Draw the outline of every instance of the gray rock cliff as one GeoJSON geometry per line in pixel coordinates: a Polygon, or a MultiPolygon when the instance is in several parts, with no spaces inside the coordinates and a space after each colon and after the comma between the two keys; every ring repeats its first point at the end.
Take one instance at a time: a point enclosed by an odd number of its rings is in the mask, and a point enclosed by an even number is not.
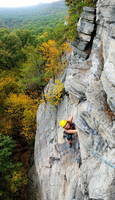
{"type": "Polygon", "coordinates": [[[35,141],[35,152],[34,156],[36,172],[33,170],[33,176],[34,186],[36,193],[36,200],[115,200],[115,0],[97,0],[96,11],[92,8],[84,8],[81,18],[78,25],[79,37],[80,39],[78,45],[73,44],[73,50],[69,58],[69,64],[62,78],[66,90],[68,94],[65,95],[63,101],[55,108],[48,104],[41,104],[38,110],[37,117],[37,129],[35,141]],[[75,136],[73,147],[70,149],[63,138],[63,130],[59,126],[59,120],[66,119],[73,114],[79,136],[75,136]],[[90,52],[86,50],[90,48],[90,52]]]}

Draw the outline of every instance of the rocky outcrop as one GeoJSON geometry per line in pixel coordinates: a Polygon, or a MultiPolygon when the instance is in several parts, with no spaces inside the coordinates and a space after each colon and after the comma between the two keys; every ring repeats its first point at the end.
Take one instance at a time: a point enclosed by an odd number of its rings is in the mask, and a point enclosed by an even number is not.
{"type": "Polygon", "coordinates": [[[74,47],[74,56],[77,55],[77,59],[81,59],[82,57],[82,61],[83,60],[87,59],[90,53],[90,51],[93,39],[95,32],[95,21],[96,13],[95,8],[91,7],[84,7],[83,10],[83,12],[81,16],[77,25],[78,38],[77,41],[73,42],[72,44],[74,47]]]}
{"type": "MultiPolygon", "coordinates": [[[[39,200],[115,200],[115,59],[114,61],[115,53],[115,3],[113,0],[98,0],[96,8],[96,19],[92,13],[94,9],[85,7],[82,16],[83,24],[85,20],[92,22],[87,22],[88,24],[83,25],[83,28],[86,26],[87,32],[85,34],[82,28],[77,29],[80,31],[79,35],[84,42],[92,40],[91,51],[88,59],[82,59],[81,55],[75,55],[76,46],[69,58],[69,64],[62,78],[66,92],[62,102],[56,108],[48,104],[41,104],[38,110],[37,119],[37,130],[35,142],[35,161],[36,173],[33,179],[36,183],[36,199],[39,200]],[[76,123],[78,134],[74,139],[74,143],[71,149],[63,138],[63,131],[59,126],[59,121],[63,119],[67,119],[70,115],[74,115],[74,122],[76,123]],[[94,30],[92,29],[96,26],[95,34],[92,39],[89,32],[94,30]],[[91,23],[91,29],[89,29],[89,23],[91,23]],[[95,19],[95,25],[93,25],[95,19]]],[[[86,48],[82,48],[82,52],[85,53],[86,48]]]]}

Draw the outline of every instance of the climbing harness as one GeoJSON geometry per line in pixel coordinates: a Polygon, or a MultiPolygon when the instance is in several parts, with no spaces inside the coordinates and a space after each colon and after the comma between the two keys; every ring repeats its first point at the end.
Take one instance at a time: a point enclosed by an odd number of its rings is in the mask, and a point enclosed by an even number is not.
{"type": "Polygon", "coordinates": [[[72,134],[67,134],[64,130],[63,136],[64,140],[66,138],[68,141],[70,148],[72,148],[72,144],[73,136],[72,134]]]}

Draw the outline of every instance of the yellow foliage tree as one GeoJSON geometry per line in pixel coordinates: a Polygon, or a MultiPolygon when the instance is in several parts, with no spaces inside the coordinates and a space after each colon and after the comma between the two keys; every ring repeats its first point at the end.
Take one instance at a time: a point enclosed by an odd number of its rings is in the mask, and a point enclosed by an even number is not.
{"type": "Polygon", "coordinates": [[[55,40],[48,40],[47,42],[43,42],[40,48],[39,49],[41,52],[43,56],[44,62],[45,60],[45,79],[48,80],[53,77],[55,80],[55,76],[59,74],[63,71],[64,67],[64,66],[61,60],[62,50],[63,49],[59,48],[55,40]]]}
{"type": "Polygon", "coordinates": [[[27,141],[29,141],[33,138],[35,131],[35,119],[37,107],[37,105],[33,99],[32,99],[28,96],[24,94],[10,94],[8,99],[7,100],[6,105],[7,103],[8,110],[7,108],[7,113],[9,118],[12,122],[12,129],[10,126],[10,130],[7,130],[7,132],[12,132],[12,130],[16,132],[19,132],[19,134],[23,135],[27,141]]]}
{"type": "Polygon", "coordinates": [[[72,50],[72,48],[71,48],[69,43],[65,42],[64,42],[61,47],[62,48],[62,52],[66,54],[66,53],[70,53],[72,50]]]}
{"type": "Polygon", "coordinates": [[[43,40],[44,41],[47,37],[48,39],[48,32],[45,32],[40,35],[38,35],[37,39],[42,41],[43,40]]]}
{"type": "Polygon", "coordinates": [[[15,193],[21,189],[25,187],[23,186],[26,186],[28,182],[28,179],[26,175],[25,176],[25,172],[22,168],[20,171],[13,171],[10,181],[10,188],[13,193],[15,193]]]}
{"type": "Polygon", "coordinates": [[[7,111],[6,101],[10,93],[18,93],[20,89],[18,84],[16,80],[13,75],[11,76],[0,77],[0,128],[2,133],[6,133],[7,135],[7,130],[10,130],[12,127],[12,120],[8,117],[6,113],[7,111]]]}
{"type": "Polygon", "coordinates": [[[15,78],[12,76],[5,76],[7,77],[0,78],[0,102],[1,106],[4,100],[10,92],[17,92],[17,88],[19,87],[18,83],[17,83],[15,78]]]}

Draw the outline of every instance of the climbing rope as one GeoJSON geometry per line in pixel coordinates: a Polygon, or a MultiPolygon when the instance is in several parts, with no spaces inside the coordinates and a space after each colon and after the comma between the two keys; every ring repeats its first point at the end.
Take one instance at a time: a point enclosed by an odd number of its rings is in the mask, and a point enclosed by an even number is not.
{"type": "Polygon", "coordinates": [[[99,160],[112,168],[114,168],[115,170],[115,165],[114,165],[109,161],[108,161],[103,158],[102,158],[100,154],[96,152],[92,152],[92,154],[93,156],[98,158],[99,160]]]}
{"type": "MultiPolygon", "coordinates": [[[[88,152],[90,152],[93,156],[97,158],[102,162],[109,166],[110,167],[115,169],[115,165],[113,164],[109,161],[103,158],[102,157],[98,152],[93,152],[91,151],[91,147],[89,148],[85,146],[87,145],[84,145],[88,152]]],[[[82,120],[82,125],[83,123],[84,127],[86,133],[89,135],[93,135],[95,138],[95,136],[99,136],[97,131],[92,129],[93,128],[89,127],[89,124],[88,126],[87,121],[86,123],[84,119],[83,121],[82,117],[81,119],[78,120],[82,120]]],[[[99,138],[98,137],[98,141],[96,142],[97,144],[98,147],[100,142],[99,138]]],[[[81,129],[81,127],[77,127],[80,128],[82,131],[85,131],[83,129],[81,129]]]]}
{"type": "Polygon", "coordinates": [[[103,158],[102,157],[99,153],[94,151],[94,153],[91,149],[91,147],[89,148],[85,145],[84,145],[88,152],[92,154],[92,156],[97,157],[95,158],[99,158],[97,159],[101,161],[99,162],[102,162],[109,166],[110,167],[115,169],[115,165],[113,164],[109,161],[103,158]]]}

